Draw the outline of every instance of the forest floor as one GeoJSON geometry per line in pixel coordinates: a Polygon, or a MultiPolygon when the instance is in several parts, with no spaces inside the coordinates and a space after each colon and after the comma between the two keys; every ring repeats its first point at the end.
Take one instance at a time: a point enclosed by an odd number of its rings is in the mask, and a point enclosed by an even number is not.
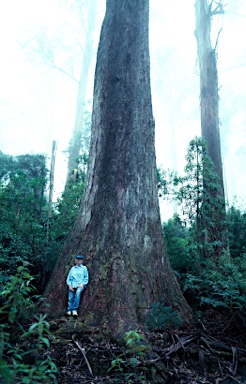
{"type": "Polygon", "coordinates": [[[63,384],[99,384],[112,383],[191,384],[246,384],[246,327],[241,318],[234,313],[232,317],[223,319],[220,313],[211,310],[203,316],[203,320],[191,325],[185,329],[174,330],[166,332],[145,332],[146,344],[150,346],[151,352],[140,343],[139,348],[129,351],[124,346],[120,346],[99,335],[98,330],[87,327],[80,319],[65,318],[50,321],[51,330],[55,337],[49,352],[54,359],[59,370],[58,383],[63,384]],[[113,361],[114,368],[109,371],[113,361]]]}

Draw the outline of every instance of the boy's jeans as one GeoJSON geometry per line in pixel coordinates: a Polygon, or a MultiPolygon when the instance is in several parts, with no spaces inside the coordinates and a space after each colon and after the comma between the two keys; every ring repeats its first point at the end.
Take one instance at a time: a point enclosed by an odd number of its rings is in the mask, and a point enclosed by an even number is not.
{"type": "Polygon", "coordinates": [[[84,288],[74,288],[74,291],[68,291],[68,311],[77,311],[79,306],[81,294],[84,288]]]}

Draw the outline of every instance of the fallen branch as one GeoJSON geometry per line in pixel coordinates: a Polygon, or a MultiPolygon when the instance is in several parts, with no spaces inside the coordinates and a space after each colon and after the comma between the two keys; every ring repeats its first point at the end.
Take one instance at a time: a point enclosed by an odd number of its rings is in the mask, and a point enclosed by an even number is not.
{"type": "Polygon", "coordinates": [[[180,338],[180,340],[177,344],[175,343],[169,347],[161,351],[165,353],[165,357],[167,357],[171,354],[175,352],[181,348],[181,347],[184,348],[184,344],[185,345],[197,339],[197,337],[190,337],[192,338],[187,337],[185,338],[180,338]]]}
{"type": "Polygon", "coordinates": [[[84,358],[89,371],[92,377],[93,377],[93,373],[90,365],[88,360],[86,356],[85,350],[84,348],[80,346],[79,342],[76,339],[75,341],[76,335],[77,334],[73,334],[72,337],[72,339],[77,346],[80,350],[81,351],[84,358]]]}

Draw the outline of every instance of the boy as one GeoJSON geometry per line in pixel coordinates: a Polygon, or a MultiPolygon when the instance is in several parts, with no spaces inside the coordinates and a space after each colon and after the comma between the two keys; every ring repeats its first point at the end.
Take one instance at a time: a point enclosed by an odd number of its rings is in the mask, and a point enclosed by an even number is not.
{"type": "Polygon", "coordinates": [[[81,294],[84,289],[88,283],[88,271],[87,267],[83,265],[83,256],[81,255],[77,255],[75,261],[76,265],[71,268],[68,275],[66,282],[68,286],[68,305],[67,314],[68,316],[72,315],[74,316],[78,316],[78,309],[80,301],[81,294]]]}

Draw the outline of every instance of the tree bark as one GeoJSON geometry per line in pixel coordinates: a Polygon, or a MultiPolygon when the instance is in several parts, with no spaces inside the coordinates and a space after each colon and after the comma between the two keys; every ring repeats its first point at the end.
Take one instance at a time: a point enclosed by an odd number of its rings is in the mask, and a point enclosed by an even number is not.
{"type": "Polygon", "coordinates": [[[68,239],[45,293],[53,311],[61,311],[66,299],[65,277],[72,259],[78,252],[84,254],[90,274],[90,283],[82,299],[81,308],[83,318],[91,324],[109,330],[111,337],[121,337],[125,332],[143,326],[152,302],[160,302],[178,309],[184,321],[190,319],[191,311],[183,297],[178,284],[172,272],[163,239],[158,200],[154,134],[150,84],[150,68],[148,44],[148,32],[149,0],[107,0],[106,14],[102,27],[97,59],[95,78],[92,123],[92,135],[85,195],[74,227],[68,239]]]}

